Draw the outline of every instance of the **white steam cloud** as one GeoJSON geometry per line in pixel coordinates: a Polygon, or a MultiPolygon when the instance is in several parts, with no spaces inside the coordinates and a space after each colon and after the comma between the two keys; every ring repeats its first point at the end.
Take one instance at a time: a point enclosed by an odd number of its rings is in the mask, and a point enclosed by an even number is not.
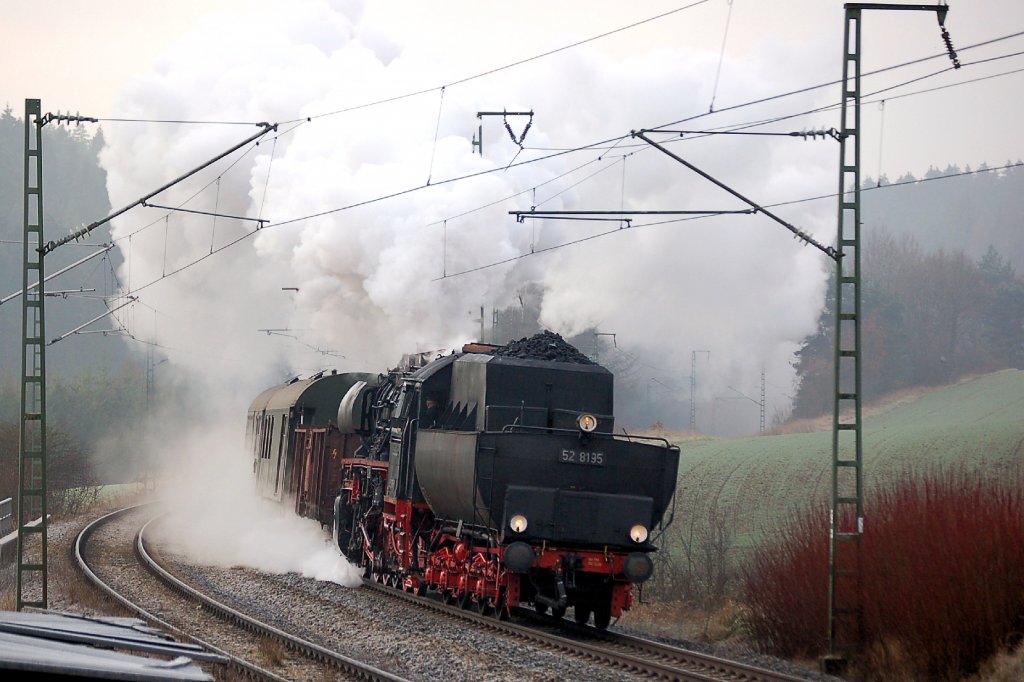
{"type": "MultiPolygon", "coordinates": [[[[270,226],[245,239],[254,222],[142,208],[119,218],[112,227],[124,260],[120,281],[141,298],[128,325],[182,373],[197,404],[188,411],[225,430],[229,448],[206,445],[194,480],[210,480],[210,462],[228,460],[247,464],[241,450],[242,420],[249,401],[262,389],[288,377],[334,366],[341,370],[380,371],[395,364],[401,353],[456,346],[477,336],[479,306],[510,306],[523,286],[537,284],[543,293],[541,323],[568,336],[595,327],[617,335],[618,346],[646,360],[659,382],[681,387],[689,382],[691,349],[712,351],[701,368],[700,399],[712,402],[727,386],[752,392],[763,365],[770,380],[769,403],[785,403],[793,371],[789,365],[800,339],[813,329],[824,289],[824,257],[763,216],[723,216],[639,228],[656,220],[637,218],[628,230],[614,223],[551,222],[517,224],[507,212],[537,206],[541,210],[685,210],[744,209],[746,206],[659,152],[631,138],[582,153],[505,168],[559,150],[609,138],[707,111],[718,54],[700,50],[643,51],[618,59],[588,45],[437,91],[324,117],[319,115],[441,84],[497,65],[486,55],[462,53],[457,30],[425,32],[399,44],[386,21],[364,19],[361,3],[322,0],[246,3],[245,13],[211,15],[120,94],[118,116],[138,119],[281,122],[278,133],[153,199],[152,202],[187,209],[270,220],[270,226]],[[496,119],[484,119],[484,155],[475,154],[471,142],[480,111],[532,109],[537,112],[521,153],[496,119]],[[565,243],[609,231],[614,233],[545,253],[565,243]],[[448,179],[494,170],[459,182],[448,179]]],[[[671,148],[695,164],[764,205],[832,191],[835,158],[810,143],[737,137],[690,137],[671,148]]],[[[113,206],[123,206],[256,131],[251,125],[110,124],[102,156],[113,206]]],[[[767,41],[744,57],[750,62],[726,63],[718,101],[745,101],[773,94],[792,85],[778,75],[796,72],[813,79],[801,48],[767,41]],[[770,54],[771,63],[754,61],[750,54],[770,54]]],[[[233,497],[228,510],[195,506],[225,524],[192,548],[223,561],[251,565],[246,538],[258,547],[272,544],[265,535],[286,522],[283,518],[253,522],[254,508],[233,497]]],[[[804,203],[777,209],[789,221],[829,243],[833,202],[804,203]]],[[[326,572],[312,566],[275,565],[345,582],[353,576],[329,546],[326,572]]],[[[307,551],[282,546],[274,557],[311,555],[323,548],[323,536],[312,523],[311,536],[290,529],[276,537],[305,538],[307,551]]],[[[754,114],[736,112],[716,125],[812,108],[804,103],[761,106],[754,114]]],[[[525,119],[510,119],[517,135],[525,119]]]]}
{"type": "MultiPolygon", "coordinates": [[[[153,202],[271,220],[271,228],[139,293],[146,308],[136,307],[136,331],[169,348],[174,362],[200,370],[213,386],[232,384],[234,395],[247,396],[289,372],[308,372],[333,363],[344,369],[377,370],[393,364],[402,352],[454,346],[476,336],[478,306],[508,305],[522,285],[539,282],[544,294],[542,323],[567,335],[595,326],[618,334],[619,345],[653,357],[671,375],[689,374],[689,349],[711,349],[717,385],[753,382],[764,363],[777,384],[789,384],[791,351],[814,324],[824,282],[824,259],[763,216],[720,217],[631,230],[448,279],[438,279],[608,230],[612,223],[515,223],[509,209],[734,209],[747,207],[666,157],[630,138],[608,149],[553,158],[282,226],[277,223],[409,189],[541,156],[541,151],[517,152],[497,118],[484,120],[484,156],[474,155],[470,141],[480,110],[534,110],[536,114],[526,146],[564,149],[705,111],[717,54],[695,50],[664,50],[615,59],[586,46],[437,92],[304,122],[305,118],[441,83],[443,74],[465,74],[484,69],[459,51],[457,32],[396,46],[385,24],[363,23],[360,4],[306,0],[294,3],[263,3],[241,15],[212,15],[121,94],[120,115],[144,118],[283,122],[276,142],[267,140],[225,172],[227,163],[166,193],[153,202]],[[256,329],[291,329],[268,337],[256,329]]],[[[834,178],[834,158],[812,144],[715,137],[675,144],[673,150],[762,203],[827,192],[834,178]]],[[[114,205],[127,202],[252,132],[248,127],[126,124],[109,127],[103,160],[114,205]]],[[[123,237],[154,219],[159,222],[119,245],[126,259],[121,278],[135,289],[244,234],[254,223],[175,213],[165,220],[153,209],[115,222],[115,236],[123,237]]],[[[767,44],[773,64],[727,64],[720,99],[755,99],[782,89],[778,77],[806,59],[801,50],[767,44]]],[[[778,210],[827,243],[834,210],[830,201],[778,210]]],[[[759,119],[793,106],[757,109],[759,119]]]]}
{"type": "Polygon", "coordinates": [[[347,586],[358,586],[362,580],[359,570],[347,562],[316,521],[295,516],[287,509],[255,496],[240,444],[233,429],[213,428],[197,434],[172,439],[172,443],[157,447],[159,455],[174,462],[173,471],[166,471],[160,485],[160,493],[174,505],[169,515],[157,527],[163,541],[173,549],[184,550],[193,561],[225,567],[242,566],[280,574],[292,572],[303,576],[347,586]]]}
{"type": "MultiPolygon", "coordinates": [[[[187,438],[164,448],[188,455],[167,458],[168,469],[187,473],[180,490],[191,491],[178,539],[211,562],[293,571],[350,585],[357,577],[313,522],[265,515],[253,501],[241,446],[243,417],[249,401],[267,385],[334,365],[341,370],[380,371],[395,364],[401,353],[456,346],[476,336],[479,305],[505,307],[528,283],[541,286],[543,325],[569,336],[593,327],[617,334],[618,345],[648,362],[661,382],[679,386],[689,382],[691,350],[708,349],[699,388],[705,403],[728,385],[750,390],[765,366],[777,402],[790,390],[792,352],[815,324],[825,280],[823,257],[762,216],[727,216],[618,230],[616,223],[552,222],[516,224],[509,210],[680,210],[742,209],[747,207],[635,138],[522,166],[505,166],[626,133],[706,111],[718,54],[699,50],[660,50],[615,59],[588,45],[452,87],[336,115],[318,116],[443,83],[496,66],[484,55],[460,52],[458,30],[425,32],[399,45],[385,20],[364,20],[360,2],[301,1],[246,3],[245,14],[213,14],[121,93],[118,116],[142,119],[282,122],[276,134],[153,199],[152,203],[269,220],[271,225],[247,239],[254,222],[141,208],[113,222],[122,256],[121,283],[140,297],[128,326],[171,362],[155,378],[177,370],[195,403],[186,412],[200,433],[212,428],[218,440],[187,438]],[[521,154],[496,118],[483,121],[484,155],[473,154],[478,110],[535,110],[536,114],[521,154]],[[545,253],[549,248],[611,230],[615,233],[545,253]],[[398,193],[395,197],[337,212],[333,210],[398,193]],[[239,495],[228,494],[224,482],[238,479],[239,495]],[[494,170],[456,183],[444,180],[494,170]]],[[[113,206],[125,205],[256,131],[252,126],[128,123],[109,125],[102,157],[113,206]]],[[[686,140],[672,149],[716,177],[764,204],[830,191],[835,158],[810,144],[718,137],[686,140]]],[[[747,101],[786,89],[777,74],[808,70],[802,50],[766,42],[773,63],[727,63],[719,100],[747,101]]],[[[777,209],[790,221],[828,243],[834,205],[820,202],[777,209]]],[[[792,110],[792,104],[758,108],[756,119],[792,110]]],[[[511,119],[517,135],[526,120],[511,119]]]]}

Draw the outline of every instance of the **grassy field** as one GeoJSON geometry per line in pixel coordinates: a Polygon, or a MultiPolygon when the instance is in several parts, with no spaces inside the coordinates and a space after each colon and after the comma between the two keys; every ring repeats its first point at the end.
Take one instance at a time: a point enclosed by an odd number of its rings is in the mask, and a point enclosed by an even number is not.
{"type": "MultiPolygon", "coordinates": [[[[915,395],[906,395],[866,410],[863,422],[865,494],[880,483],[937,468],[963,468],[999,478],[1024,463],[1024,371],[1006,370],[915,395]]],[[[819,420],[815,425],[824,431],[761,436],[738,439],[679,439],[681,451],[675,523],[666,534],[670,551],[690,529],[690,518],[706,521],[710,512],[729,521],[733,547],[747,547],[796,509],[818,504],[828,507],[831,481],[831,420],[819,420]]]]}

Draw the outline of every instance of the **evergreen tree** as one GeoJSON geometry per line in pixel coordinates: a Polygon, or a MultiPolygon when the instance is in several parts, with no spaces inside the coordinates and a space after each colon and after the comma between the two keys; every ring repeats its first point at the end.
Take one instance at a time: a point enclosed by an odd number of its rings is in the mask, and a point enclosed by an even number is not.
{"type": "Polygon", "coordinates": [[[1024,281],[1018,278],[1011,264],[1003,258],[991,245],[978,264],[979,271],[988,293],[988,298],[981,314],[985,337],[996,365],[1024,369],[1024,281]]]}

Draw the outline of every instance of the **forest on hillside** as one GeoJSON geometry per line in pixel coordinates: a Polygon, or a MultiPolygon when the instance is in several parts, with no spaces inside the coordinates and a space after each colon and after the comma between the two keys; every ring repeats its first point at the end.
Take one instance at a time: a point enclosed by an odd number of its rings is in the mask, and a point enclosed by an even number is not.
{"type": "MultiPolygon", "coordinates": [[[[102,130],[91,135],[86,126],[70,126],[51,123],[43,127],[43,221],[44,239],[51,240],[109,214],[111,209],[106,190],[106,172],[99,166],[98,153],[104,144],[102,130]]],[[[24,228],[24,121],[8,107],[0,113],[0,299],[22,289],[22,244],[24,228]]],[[[113,294],[116,283],[112,274],[119,263],[116,249],[46,283],[46,290],[52,292],[86,291],[46,297],[46,336],[53,339],[105,311],[104,297],[113,294]]],[[[96,335],[76,335],[54,346],[47,359],[52,376],[68,376],[119,366],[126,352],[122,341],[96,335]]],[[[0,381],[16,378],[20,369],[21,300],[16,298],[0,306],[0,381]]],[[[74,242],[56,250],[46,258],[46,271],[52,273],[99,249],[96,245],[110,241],[109,227],[101,227],[82,242],[74,242]]],[[[90,329],[110,328],[110,321],[105,321],[90,329]]]]}
{"type": "MultiPolygon", "coordinates": [[[[948,383],[967,374],[1024,367],[1024,282],[1018,274],[1024,258],[1024,166],[1011,164],[1009,168],[967,175],[954,166],[941,173],[933,169],[922,181],[906,176],[892,186],[867,181],[863,194],[862,306],[863,382],[865,398],[869,400],[903,388],[948,383]]],[[[829,285],[816,332],[804,341],[794,360],[798,385],[793,407],[793,417],[814,417],[832,410],[835,296],[834,278],[829,285]]]]}
{"type": "MultiPolygon", "coordinates": [[[[49,473],[55,484],[82,485],[93,476],[91,453],[100,448],[112,425],[132,424],[144,414],[148,403],[145,366],[116,333],[108,334],[76,334],[47,349],[47,385],[49,473]]],[[[43,128],[44,237],[51,240],[111,213],[106,187],[106,174],[99,164],[98,155],[104,144],[102,130],[92,135],[87,127],[49,124],[43,128]]],[[[8,106],[0,114],[0,299],[22,290],[25,121],[8,106]]],[[[47,282],[45,290],[54,294],[46,297],[46,339],[54,339],[108,310],[105,297],[116,294],[117,284],[114,274],[119,261],[115,250],[47,282]]],[[[0,498],[10,494],[16,483],[19,432],[21,352],[21,298],[13,298],[0,307],[0,471],[0,498]]],[[[54,272],[98,250],[110,237],[109,228],[101,227],[81,243],[72,243],[55,251],[46,258],[46,272],[54,272]]],[[[108,318],[99,321],[88,329],[117,329],[117,325],[108,318]]],[[[128,468],[119,466],[123,475],[130,475],[128,468]]]]}

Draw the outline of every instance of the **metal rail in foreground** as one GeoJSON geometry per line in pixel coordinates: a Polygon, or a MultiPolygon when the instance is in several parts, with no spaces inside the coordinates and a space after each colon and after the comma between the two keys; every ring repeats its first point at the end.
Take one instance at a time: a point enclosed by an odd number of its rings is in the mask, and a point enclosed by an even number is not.
{"type": "MultiPolygon", "coordinates": [[[[391,682],[406,682],[402,678],[288,634],[239,612],[186,585],[156,563],[146,549],[145,532],[154,517],[137,534],[135,542],[135,552],[140,562],[159,579],[186,597],[201,603],[203,608],[232,623],[258,635],[281,641],[288,648],[315,660],[326,663],[361,679],[391,682]]],[[[147,505],[138,505],[113,512],[91,523],[80,534],[75,543],[75,555],[79,565],[93,583],[119,603],[146,620],[168,630],[177,636],[197,643],[227,660],[231,666],[241,671],[243,675],[256,679],[266,679],[287,682],[285,678],[226,652],[169,624],[121,595],[100,580],[84,561],[82,548],[95,530],[115,517],[147,505]]]]}
{"type": "Polygon", "coordinates": [[[79,568],[93,584],[114,601],[151,624],[172,633],[178,638],[196,643],[211,653],[212,657],[195,656],[196,660],[224,661],[250,678],[261,680],[267,679],[277,681],[283,679],[221,649],[170,624],[122,595],[104,582],[90,567],[84,557],[84,548],[92,534],[105,524],[122,515],[135,511],[152,503],[123,508],[107,514],[89,523],[77,536],[74,547],[74,556],[79,568]]]}
{"type": "Polygon", "coordinates": [[[531,626],[504,621],[431,599],[400,591],[365,579],[364,586],[394,598],[404,600],[419,607],[441,613],[470,622],[482,628],[579,658],[606,665],[624,672],[665,680],[679,680],[689,682],[716,682],[724,680],[758,682],[799,682],[802,678],[667,645],[637,637],[568,625],[559,629],[559,634],[550,633],[531,626]],[[572,638],[585,637],[591,641],[572,638]]]}
{"type": "Polygon", "coordinates": [[[147,568],[168,585],[190,598],[202,603],[204,608],[215,613],[221,617],[259,635],[281,641],[290,649],[313,659],[330,665],[362,679],[386,682],[408,682],[404,678],[330,650],[280,630],[225,605],[185,584],[162,567],[150,556],[145,547],[145,531],[155,519],[151,519],[139,532],[136,539],[136,553],[147,568]]]}

